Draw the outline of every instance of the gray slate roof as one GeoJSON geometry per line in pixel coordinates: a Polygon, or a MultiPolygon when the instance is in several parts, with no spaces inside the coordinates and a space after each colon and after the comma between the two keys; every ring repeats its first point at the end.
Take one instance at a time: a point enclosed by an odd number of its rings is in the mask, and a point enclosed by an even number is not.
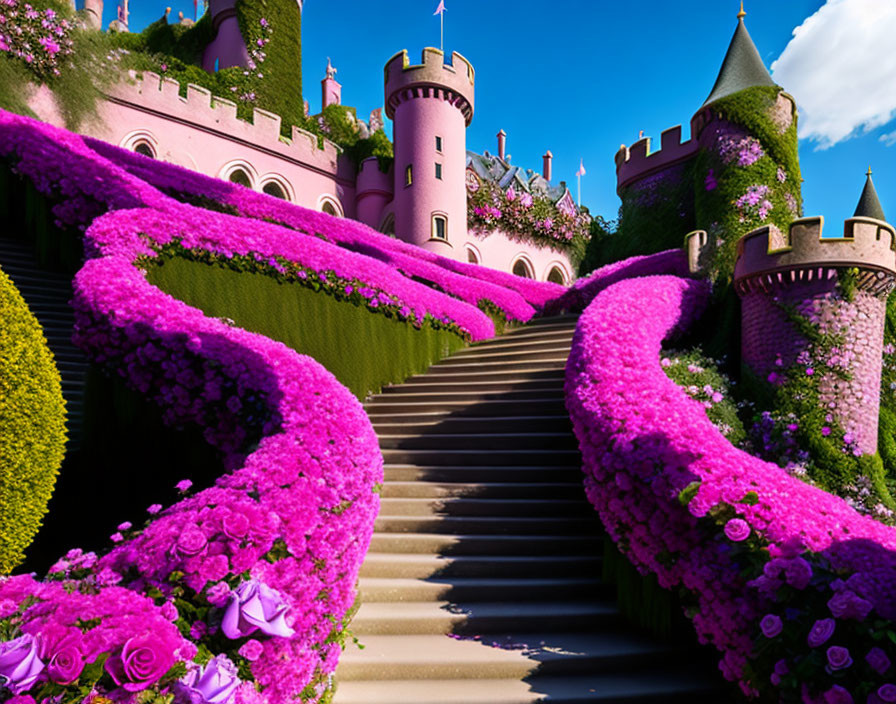
{"type": "Polygon", "coordinates": [[[879,220],[886,221],[885,215],[872,180],[870,170],[866,177],[866,181],[859,201],[855,210],[854,217],[865,217],[874,218],[879,220]]]}
{"type": "Polygon", "coordinates": [[[767,70],[751,38],[741,17],[740,18],[714,86],[709,96],[704,103],[704,107],[723,98],[748,88],[759,86],[776,86],[767,70]]]}

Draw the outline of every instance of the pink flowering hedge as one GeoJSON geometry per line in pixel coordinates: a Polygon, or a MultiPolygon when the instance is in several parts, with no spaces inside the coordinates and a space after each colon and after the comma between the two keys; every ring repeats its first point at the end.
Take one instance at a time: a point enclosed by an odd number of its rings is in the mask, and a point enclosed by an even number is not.
{"type": "Polygon", "coordinates": [[[566,401],[583,456],[586,492],[614,541],[640,570],[654,573],[664,588],[681,588],[691,601],[689,612],[701,641],[712,643],[722,654],[721,669],[728,678],[739,681],[744,692],[768,701],[877,704],[896,700],[896,531],[851,509],[843,500],[792,477],[777,465],[759,460],[732,446],[707,418],[704,407],[666,376],[660,365],[661,343],[695,321],[708,300],[708,284],[670,276],[651,276],[620,281],[598,293],[579,320],[566,373],[566,401]]]}
{"type": "Polygon", "coordinates": [[[162,163],[95,139],[86,138],[86,143],[99,154],[164,192],[182,197],[200,198],[224,205],[245,216],[279,223],[310,235],[322,234],[330,241],[402,269],[407,275],[419,277],[435,284],[447,292],[475,305],[482,301],[491,301],[511,320],[525,321],[533,316],[532,306],[539,309],[565,292],[567,287],[549,282],[539,282],[489,268],[452,260],[383,234],[357,221],[335,218],[235,184],[206,176],[172,164],[162,163]]]}

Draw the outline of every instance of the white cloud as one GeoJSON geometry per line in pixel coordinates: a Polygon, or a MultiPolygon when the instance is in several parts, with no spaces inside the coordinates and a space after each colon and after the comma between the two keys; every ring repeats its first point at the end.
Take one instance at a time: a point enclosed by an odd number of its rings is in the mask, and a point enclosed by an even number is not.
{"type": "Polygon", "coordinates": [[[794,30],[792,39],[772,67],[774,81],[796,98],[800,111],[800,137],[817,141],[819,148],[826,148],[857,134],[885,125],[896,116],[896,51],[893,40],[896,35],[896,2],[892,0],[827,0],[826,4],[794,30]]]}
{"type": "Polygon", "coordinates": [[[896,145],[896,131],[881,135],[879,139],[887,146],[892,146],[896,145]]]}

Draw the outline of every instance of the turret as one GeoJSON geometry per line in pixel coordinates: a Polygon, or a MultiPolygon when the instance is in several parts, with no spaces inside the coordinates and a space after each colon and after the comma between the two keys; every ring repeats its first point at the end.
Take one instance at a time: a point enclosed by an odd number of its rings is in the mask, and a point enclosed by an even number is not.
{"type": "Polygon", "coordinates": [[[249,58],[245,40],[241,33],[235,7],[237,0],[209,0],[209,10],[215,37],[203,52],[202,67],[209,72],[235,66],[248,66],[249,58]]]}
{"type": "Polygon", "coordinates": [[[753,231],[738,240],[734,284],[742,302],[742,359],[756,376],[774,383],[796,364],[800,374],[818,375],[820,402],[850,437],[857,454],[873,454],[877,448],[881,366],[886,300],[896,281],[896,230],[882,220],[857,216],[846,221],[842,238],[822,238],[822,217],[795,220],[786,235],[772,225],[753,231]],[[821,333],[836,341],[833,347],[819,352],[792,320],[795,313],[821,333]]]}
{"type": "Polygon", "coordinates": [[[474,72],[470,63],[458,53],[452,53],[451,64],[445,64],[442,51],[428,47],[422,51],[422,64],[410,66],[406,50],[397,54],[385,65],[385,85],[386,113],[393,121],[394,165],[394,206],[396,237],[450,257],[465,260],[466,255],[461,245],[466,235],[466,200],[465,177],[466,150],[465,131],[472,119],[474,106],[474,72]]]}
{"type": "Polygon", "coordinates": [[[872,172],[869,166],[866,176],[866,181],[853,217],[865,217],[885,221],[886,219],[871,177],[872,172]]]}
{"type": "Polygon", "coordinates": [[[329,56],[328,59],[325,78],[321,81],[322,91],[322,110],[331,105],[341,105],[341,86],[335,77],[337,69],[332,66],[329,56]]]}
{"type": "Polygon", "coordinates": [[[85,0],[83,10],[85,18],[85,22],[88,28],[99,30],[102,26],[103,4],[103,0],[85,0]]]}

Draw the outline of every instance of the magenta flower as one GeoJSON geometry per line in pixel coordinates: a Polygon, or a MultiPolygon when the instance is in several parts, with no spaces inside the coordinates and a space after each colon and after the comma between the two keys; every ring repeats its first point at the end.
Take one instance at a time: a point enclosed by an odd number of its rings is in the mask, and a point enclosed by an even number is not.
{"type": "Polygon", "coordinates": [[[193,481],[185,479],[178,482],[174,487],[182,493],[186,492],[192,487],[193,481]]]}
{"type": "Polygon", "coordinates": [[[751,533],[751,529],[748,523],[742,519],[738,518],[730,519],[725,525],[724,530],[726,536],[731,540],[735,542],[741,542],[747,539],[751,533]]]}
{"type": "Polygon", "coordinates": [[[240,648],[238,652],[241,656],[250,661],[255,661],[262,655],[263,647],[259,640],[251,639],[244,644],[240,648]]]}
{"type": "Polygon", "coordinates": [[[221,628],[227,637],[233,639],[240,638],[253,633],[258,630],[267,635],[290,638],[295,631],[286,624],[285,617],[289,608],[280,593],[272,589],[262,582],[251,579],[244,582],[232,593],[223,618],[221,628]]]}
{"type": "Polygon", "coordinates": [[[117,685],[122,686],[126,691],[135,692],[148,688],[160,679],[174,664],[174,653],[166,649],[153,632],[129,639],[118,653],[111,656],[105,663],[105,668],[117,685]]]}
{"type": "Polygon", "coordinates": [[[849,691],[840,685],[835,685],[824,694],[824,704],[854,704],[854,700],[849,691]]]}

